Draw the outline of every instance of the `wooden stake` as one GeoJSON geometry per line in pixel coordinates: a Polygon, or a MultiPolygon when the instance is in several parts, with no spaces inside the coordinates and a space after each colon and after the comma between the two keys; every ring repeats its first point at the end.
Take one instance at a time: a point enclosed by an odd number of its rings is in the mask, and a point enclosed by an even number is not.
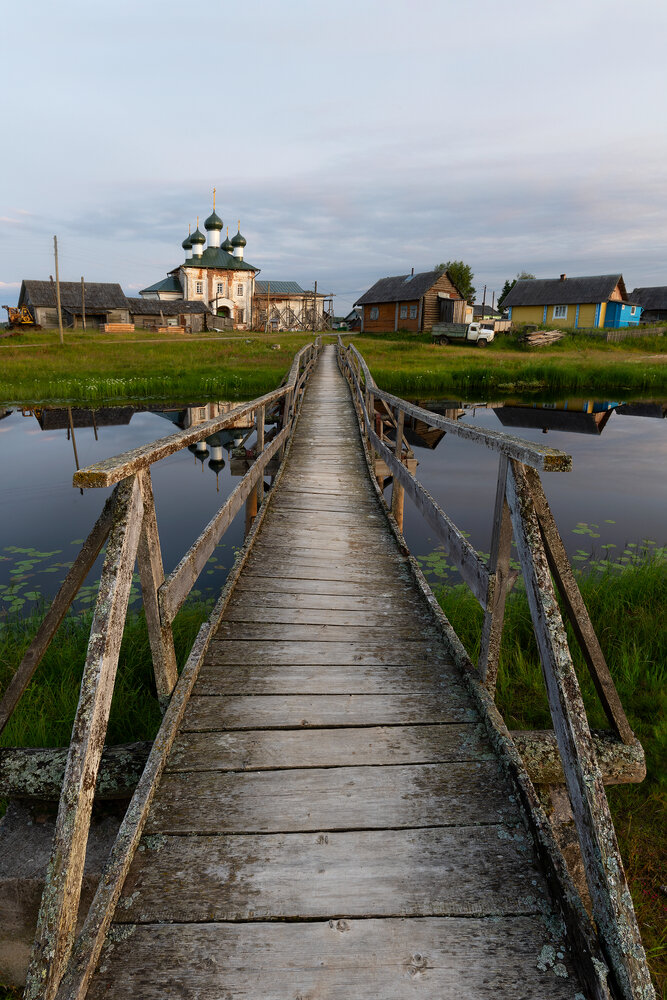
{"type": "Polygon", "coordinates": [[[85,301],[85,285],[84,278],[82,275],[81,280],[81,288],[82,310],[82,325],[84,332],[86,329],[86,324],[85,301]]]}
{"type": "Polygon", "coordinates": [[[59,328],[59,336],[61,345],[64,344],[62,317],[60,292],[58,260],[58,251],[57,238],[54,234],[55,275],[56,281],[56,298],[58,318],[59,328]]]}

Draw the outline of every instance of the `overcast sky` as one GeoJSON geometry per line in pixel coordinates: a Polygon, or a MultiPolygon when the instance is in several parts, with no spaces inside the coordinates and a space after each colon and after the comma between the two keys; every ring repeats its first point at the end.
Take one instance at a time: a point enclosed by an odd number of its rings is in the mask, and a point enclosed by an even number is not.
{"type": "Polygon", "coordinates": [[[247,258],[269,280],[292,280],[336,295],[336,313],[345,313],[362,292],[381,276],[429,269],[443,260],[464,259],[474,270],[478,302],[523,268],[543,277],[623,272],[627,287],[667,283],[667,4],[662,0],[508,0],[353,0],[257,0],[251,3],[122,0],[106,5],[70,0],[22,0],[3,11],[0,189],[0,302],[15,303],[21,278],[47,278],[53,271],[53,234],[59,235],[61,280],[119,281],[128,295],[158,280],[183,259],[181,245],[190,224],[209,215],[215,185],[218,212],[233,233],[240,216],[247,258]]]}

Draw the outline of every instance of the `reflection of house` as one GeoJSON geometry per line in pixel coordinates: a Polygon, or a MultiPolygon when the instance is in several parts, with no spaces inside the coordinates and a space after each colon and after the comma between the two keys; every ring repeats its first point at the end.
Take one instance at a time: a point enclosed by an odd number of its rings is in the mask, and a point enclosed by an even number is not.
{"type": "Polygon", "coordinates": [[[667,402],[653,401],[639,401],[641,402],[623,404],[618,407],[616,411],[619,415],[628,416],[637,416],[646,418],[661,419],[667,418],[667,402]]]}
{"type": "Polygon", "coordinates": [[[130,406],[122,407],[102,407],[93,409],[76,407],[68,408],[36,408],[32,411],[43,431],[63,429],[90,427],[95,429],[105,426],[120,426],[129,424],[135,408],[130,406]]]}
{"type": "Polygon", "coordinates": [[[137,326],[152,328],[173,326],[182,327],[189,332],[200,332],[207,328],[206,317],[210,315],[208,308],[204,302],[198,301],[189,302],[184,300],[162,300],[147,298],[127,298],[131,319],[137,326]]]}
{"type": "Polygon", "coordinates": [[[581,400],[567,400],[559,403],[510,403],[494,407],[494,412],[503,426],[522,428],[541,429],[544,434],[550,430],[571,433],[599,435],[606,425],[612,413],[618,404],[614,402],[597,402],[581,400]]]}
{"type": "MultiPolygon", "coordinates": [[[[130,323],[128,302],[119,284],[111,283],[85,282],[82,301],[82,282],[60,282],[60,293],[63,322],[66,326],[78,327],[82,325],[84,306],[86,326],[96,328],[107,323],[130,323]]],[[[36,323],[44,327],[58,327],[56,288],[54,281],[24,280],[21,285],[18,303],[19,308],[25,305],[31,310],[36,323]]]]}
{"type": "Polygon", "coordinates": [[[632,300],[642,307],[641,322],[654,322],[667,320],[667,286],[654,286],[652,287],[635,288],[632,293],[632,300]]]}
{"type": "Polygon", "coordinates": [[[466,303],[446,271],[438,270],[379,279],[354,305],[360,308],[362,318],[361,327],[363,331],[386,331],[404,329],[410,331],[430,330],[433,324],[440,321],[461,323],[465,321],[466,303]]]}
{"type": "Polygon", "coordinates": [[[622,274],[569,278],[563,273],[559,279],[518,279],[503,301],[503,307],[509,311],[509,319],[515,324],[534,324],[575,328],[617,328],[638,324],[642,306],[629,302],[622,274]]]}
{"type": "Polygon", "coordinates": [[[332,308],[328,314],[325,309],[325,298],[330,298],[318,292],[305,290],[293,281],[272,281],[256,280],[253,303],[253,329],[281,331],[294,330],[320,330],[326,327],[325,319],[332,313],[332,308]]]}

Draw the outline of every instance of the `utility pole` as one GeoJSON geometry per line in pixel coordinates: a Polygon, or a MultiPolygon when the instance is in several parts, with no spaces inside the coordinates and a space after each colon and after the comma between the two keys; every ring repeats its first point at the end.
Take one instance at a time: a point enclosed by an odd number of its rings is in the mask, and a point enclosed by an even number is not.
{"type": "Polygon", "coordinates": [[[85,301],[85,287],[84,278],[82,275],[81,280],[81,287],[82,309],[82,325],[84,332],[86,329],[86,324],[85,301]]]}
{"type": "Polygon", "coordinates": [[[482,314],[481,318],[483,321],[484,317],[485,310],[486,294],[487,286],[485,285],[484,284],[483,297],[482,310],[482,314]]]}
{"type": "Polygon", "coordinates": [[[266,317],[265,332],[268,333],[270,326],[270,281],[267,284],[267,312],[266,317]]]}
{"type": "Polygon", "coordinates": [[[64,343],[62,317],[59,280],[58,259],[58,253],[57,238],[54,234],[55,275],[56,281],[56,298],[58,317],[60,342],[62,346],[64,343]]]}
{"type": "Polygon", "coordinates": [[[317,317],[317,280],[314,283],[314,295],[313,306],[314,304],[313,313],[313,333],[316,329],[317,317]]]}

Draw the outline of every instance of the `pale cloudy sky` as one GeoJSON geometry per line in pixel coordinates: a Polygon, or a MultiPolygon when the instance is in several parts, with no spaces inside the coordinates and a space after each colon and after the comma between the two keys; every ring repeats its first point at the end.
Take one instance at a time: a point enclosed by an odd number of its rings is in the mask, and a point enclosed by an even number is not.
{"type": "Polygon", "coordinates": [[[181,242],[197,216],[207,217],[216,185],[218,212],[234,233],[239,216],[249,259],[269,280],[290,279],[336,294],[336,313],[343,313],[377,277],[427,269],[451,257],[471,264],[480,301],[485,282],[488,297],[521,268],[546,276],[623,272],[627,286],[667,283],[667,4],[662,0],[506,0],[353,0],[259,0],[244,4],[207,0],[190,5],[169,0],[120,0],[105,6],[81,0],[22,0],[3,12],[0,190],[0,302],[15,303],[21,278],[49,278],[54,234],[60,239],[62,280],[118,280],[129,295],[158,280],[182,260],[181,242]]]}

